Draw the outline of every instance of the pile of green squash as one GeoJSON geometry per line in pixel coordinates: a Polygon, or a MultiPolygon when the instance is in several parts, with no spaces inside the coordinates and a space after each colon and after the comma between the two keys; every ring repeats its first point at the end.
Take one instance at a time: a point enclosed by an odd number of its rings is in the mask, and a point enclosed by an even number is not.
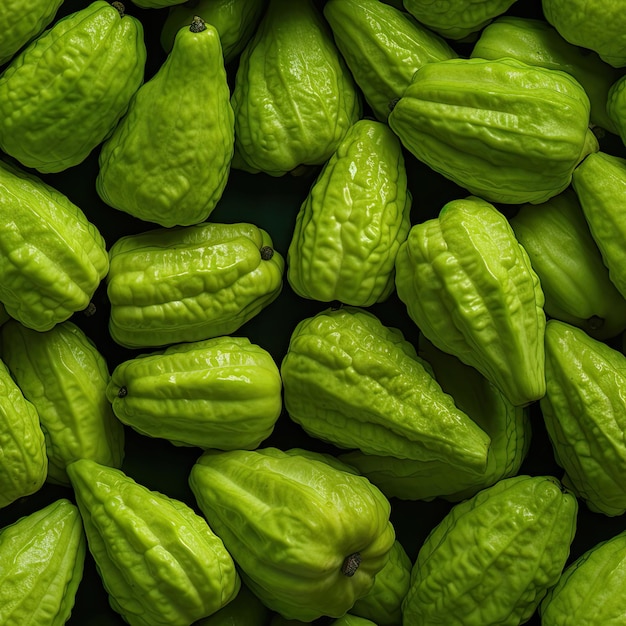
{"type": "Polygon", "coordinates": [[[114,0],[7,0],[0,7],[0,621],[3,626],[290,626],[309,623],[319,626],[609,626],[626,624],[626,340],[626,18],[615,0],[485,0],[114,0]]]}

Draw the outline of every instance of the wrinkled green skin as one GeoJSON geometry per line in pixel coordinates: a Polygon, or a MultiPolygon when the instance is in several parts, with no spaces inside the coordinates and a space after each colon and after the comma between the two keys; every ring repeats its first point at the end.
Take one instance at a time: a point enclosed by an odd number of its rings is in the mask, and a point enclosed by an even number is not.
{"type": "Polygon", "coordinates": [[[96,183],[97,194],[109,205],[140,219],[165,227],[192,225],[204,221],[214,209],[227,183],[234,147],[234,119],[218,31],[208,23],[200,32],[193,32],[188,25],[179,30],[172,50],[154,76],[140,87],[131,101],[128,112],[102,147],[99,157],[99,170],[96,183]]]}
{"type": "Polygon", "coordinates": [[[626,77],[622,75],[613,82],[608,91],[606,103],[606,109],[607,115],[613,125],[614,132],[619,135],[626,146],[626,77]]]}
{"type": "Polygon", "coordinates": [[[330,622],[331,626],[378,626],[376,623],[368,619],[358,616],[350,614],[347,614],[339,618],[330,622]]]}
{"type": "Polygon", "coordinates": [[[208,222],[197,225],[174,229],[156,229],[119,238],[110,249],[110,270],[107,276],[107,292],[111,305],[109,327],[112,338],[121,345],[132,348],[165,346],[170,344],[196,341],[233,333],[275,299],[282,289],[284,259],[276,250],[269,259],[262,258],[262,247],[272,247],[272,241],[266,232],[252,224],[244,223],[227,224],[208,222]]]}
{"type": "Polygon", "coordinates": [[[260,448],[255,451],[205,451],[190,470],[189,483],[200,509],[239,565],[243,581],[267,607],[287,618],[309,622],[322,616],[339,617],[345,614],[357,599],[370,591],[377,573],[383,569],[395,539],[395,532],[389,518],[391,505],[384,495],[364,477],[339,469],[323,459],[275,448],[260,448]],[[345,558],[358,552],[362,560],[351,576],[344,573],[345,558]]]}
{"type": "Polygon", "coordinates": [[[233,166],[251,172],[261,172],[278,177],[305,166],[319,166],[328,160],[351,125],[360,118],[362,109],[360,95],[350,73],[333,40],[331,31],[312,0],[269,0],[267,8],[253,36],[241,54],[231,100],[235,115],[235,156],[233,166]]]}
{"type": "Polygon", "coordinates": [[[499,389],[510,403],[517,406],[524,406],[542,397],[545,392],[543,336],[545,326],[544,297],[537,275],[532,267],[527,253],[518,242],[506,217],[491,204],[474,196],[447,202],[436,218],[414,225],[396,257],[396,287],[399,298],[406,305],[408,314],[425,336],[438,348],[457,357],[465,364],[474,367],[499,389]]]}
{"type": "Polygon", "coordinates": [[[63,626],[69,620],[74,604],[77,590],[82,579],[86,552],[86,541],[78,508],[66,498],[61,498],[20,518],[10,525],[0,529],[0,561],[3,565],[0,571],[0,622],[5,626],[22,626],[26,624],[53,626],[63,626]]]}
{"type": "Polygon", "coordinates": [[[3,225],[0,235],[0,298],[8,314],[29,328],[40,331],[50,330],[55,324],[66,320],[76,312],[87,308],[95,291],[108,271],[109,261],[105,242],[101,234],[81,210],[64,195],[35,176],[0,162],[0,221],[3,225]]]}
{"type": "MultiPolygon", "coordinates": [[[[342,619],[359,617],[372,622],[378,626],[396,626],[402,623],[402,603],[409,588],[412,563],[404,548],[397,539],[390,551],[387,563],[376,576],[373,587],[368,594],[357,600],[348,614],[342,619]]],[[[354,622],[354,626],[356,626],[362,622],[354,622]]]]}
{"type": "Polygon", "coordinates": [[[626,382],[626,355],[589,336],[583,331],[561,321],[549,320],[546,330],[546,368],[547,392],[540,402],[541,410],[557,463],[565,470],[564,483],[584,501],[590,510],[609,516],[617,516],[626,512],[626,488],[623,477],[626,467],[626,445],[623,434],[626,427],[624,389],[626,382]]]}
{"type": "Polygon", "coordinates": [[[470,57],[489,59],[511,57],[529,64],[568,72],[582,85],[590,101],[590,122],[612,133],[616,133],[616,127],[606,110],[609,90],[619,76],[619,72],[606,63],[594,52],[582,49],[569,43],[549,24],[543,20],[512,16],[501,16],[483,29],[471,52],[470,57]]]}
{"type": "Polygon", "coordinates": [[[605,340],[616,336],[626,329],[626,300],[612,283],[598,247],[592,236],[576,195],[571,188],[539,205],[523,205],[510,221],[517,238],[528,254],[532,265],[538,276],[545,298],[544,310],[548,316],[578,326],[597,339],[605,340]]]}
{"type": "Polygon", "coordinates": [[[576,193],[592,236],[601,253],[604,264],[608,268],[610,280],[626,299],[626,214],[622,209],[626,196],[626,159],[600,151],[589,156],[575,169],[572,185],[576,193]]]}
{"type": "Polygon", "coordinates": [[[529,65],[515,59],[458,58],[426,64],[417,71],[412,81],[389,115],[388,122],[407,150],[432,169],[471,193],[491,202],[514,204],[527,202],[540,203],[561,192],[570,184],[574,169],[587,153],[599,150],[598,140],[589,128],[590,102],[580,83],[565,72],[529,65]]]}
{"type": "Polygon", "coordinates": [[[377,121],[361,119],[350,128],[310,189],[298,212],[287,256],[287,277],[291,287],[299,296],[324,302],[337,302],[364,307],[386,300],[395,289],[394,276],[395,257],[410,228],[411,195],[407,187],[407,176],[400,142],[387,125],[377,121]]]}
{"type": "Polygon", "coordinates": [[[142,25],[136,18],[127,15],[121,17],[120,12],[107,1],[95,0],[86,7],[59,20],[16,56],[0,78],[0,148],[25,166],[43,173],[56,173],[81,163],[110,133],[126,110],[131,97],[143,81],[146,56],[142,25]]]}
{"type": "Polygon", "coordinates": [[[167,439],[177,445],[222,449],[254,449],[271,434],[282,409],[282,384],[278,367],[268,352],[245,337],[224,336],[200,341],[172,346],[163,351],[141,355],[121,363],[113,370],[106,392],[106,396],[119,420],[144,435],[167,439]]]}
{"type": "Polygon", "coordinates": [[[270,612],[254,594],[249,589],[245,584],[241,584],[240,589],[235,598],[225,606],[210,616],[197,621],[193,626],[267,626],[270,616],[270,612]]]}
{"type": "Polygon", "coordinates": [[[415,72],[425,63],[459,57],[444,39],[415,20],[406,12],[377,0],[327,0],[322,11],[332,30],[335,41],[366,101],[379,121],[386,122],[391,109],[392,102],[403,95],[415,72]]]}
{"type": "Polygon", "coordinates": [[[6,63],[24,46],[37,36],[53,21],[58,10],[65,0],[34,0],[28,4],[28,18],[24,20],[24,6],[22,0],[4,0],[0,5],[0,22],[3,26],[2,37],[0,41],[0,66],[6,63]]]}
{"type": "Polygon", "coordinates": [[[12,319],[0,328],[0,354],[26,398],[35,407],[44,433],[48,463],[47,482],[70,486],[65,469],[67,464],[78,458],[88,458],[116,467],[120,467],[124,457],[124,431],[121,423],[117,420],[105,395],[110,376],[107,363],[94,344],[80,328],[70,321],[59,324],[49,331],[41,332],[27,328],[12,319]]]}
{"type": "Polygon", "coordinates": [[[542,9],[545,19],[552,24],[565,40],[574,45],[594,51],[607,63],[617,68],[626,67],[626,18],[621,2],[590,2],[586,0],[542,0],[542,9]]]}
{"type": "Polygon", "coordinates": [[[216,28],[220,37],[224,62],[227,65],[236,60],[253,35],[267,5],[267,0],[189,0],[183,4],[171,8],[163,24],[160,36],[160,42],[163,49],[167,54],[171,51],[176,34],[180,28],[191,23],[196,15],[216,28]]]}
{"type": "Polygon", "coordinates": [[[515,0],[452,0],[444,2],[436,2],[432,0],[404,0],[403,5],[405,10],[430,29],[449,39],[455,40],[468,39],[487,25],[494,18],[504,13],[514,4],[515,0]]]}
{"type": "Polygon", "coordinates": [[[527,408],[512,405],[496,387],[475,369],[464,364],[455,357],[438,349],[421,335],[418,354],[433,368],[433,374],[445,393],[452,396],[457,407],[468,415],[491,439],[486,466],[483,472],[469,472],[465,469],[452,465],[446,459],[424,462],[365,454],[355,450],[339,456],[343,461],[355,467],[381,489],[385,495],[405,500],[431,500],[438,497],[455,502],[472,496],[480,490],[517,473],[528,452],[531,438],[531,425],[527,408]]]}
{"type": "Polygon", "coordinates": [[[222,541],[207,524],[205,519],[184,503],[139,484],[120,470],[101,465],[89,459],[81,459],[70,464],[67,469],[83,521],[89,549],[95,561],[112,608],[131,626],[186,626],[221,609],[237,596],[241,582],[233,561],[222,541]]]}
{"type": "Polygon", "coordinates": [[[501,481],[453,507],[432,530],[422,545],[413,566],[410,587],[403,604],[403,626],[517,626],[529,620],[549,588],[556,584],[568,558],[576,527],[577,501],[574,495],[563,491],[557,479],[550,476],[519,475],[501,481]]]}
{"type": "Polygon", "coordinates": [[[592,546],[565,569],[557,584],[549,590],[539,608],[542,626],[622,626],[625,618],[625,609],[621,600],[626,586],[626,532],[621,532],[592,546]]]}
{"type": "Polygon", "coordinates": [[[3,453],[0,457],[0,508],[4,508],[19,499],[37,492],[43,485],[47,476],[48,462],[43,431],[40,426],[39,416],[33,404],[27,400],[11,375],[5,363],[0,360],[0,449],[3,453]]]}
{"type": "Polygon", "coordinates": [[[352,307],[343,307],[338,309],[328,309],[301,321],[293,331],[288,348],[281,365],[284,393],[284,405],[291,419],[300,425],[310,435],[345,449],[358,449],[365,453],[429,463],[443,460],[468,472],[480,473],[485,469],[490,441],[488,435],[454,404],[452,397],[445,393],[416,354],[414,348],[397,329],[384,326],[380,320],[368,311],[352,307]]]}

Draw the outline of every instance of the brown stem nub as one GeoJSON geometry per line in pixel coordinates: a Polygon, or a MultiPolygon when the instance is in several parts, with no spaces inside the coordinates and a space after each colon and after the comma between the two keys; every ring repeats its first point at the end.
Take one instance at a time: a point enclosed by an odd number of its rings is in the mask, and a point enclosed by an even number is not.
{"type": "Polygon", "coordinates": [[[356,552],[346,557],[342,565],[341,569],[341,573],[347,577],[351,577],[355,574],[361,563],[362,558],[360,553],[356,552]]]}
{"type": "Polygon", "coordinates": [[[192,22],[190,26],[190,31],[194,33],[198,33],[206,30],[206,25],[204,20],[199,16],[194,16],[192,22]]]}
{"type": "Polygon", "coordinates": [[[125,386],[121,386],[117,394],[119,398],[124,398],[127,394],[128,392],[126,387],[125,386]]]}
{"type": "Polygon", "coordinates": [[[117,0],[111,3],[111,5],[115,8],[116,8],[120,15],[120,17],[124,17],[125,15],[125,5],[121,2],[117,0]]]}
{"type": "Polygon", "coordinates": [[[265,245],[267,246],[265,246],[261,247],[260,251],[261,259],[264,260],[269,260],[273,257],[274,253],[273,247],[265,245]]]}
{"type": "Polygon", "coordinates": [[[87,307],[83,310],[83,314],[87,317],[89,317],[93,316],[96,312],[96,305],[92,302],[90,302],[87,307]]]}

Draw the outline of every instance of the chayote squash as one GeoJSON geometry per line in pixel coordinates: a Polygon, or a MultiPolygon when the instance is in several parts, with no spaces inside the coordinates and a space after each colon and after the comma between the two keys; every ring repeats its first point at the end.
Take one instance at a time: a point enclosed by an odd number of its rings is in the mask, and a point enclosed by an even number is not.
{"type": "Polygon", "coordinates": [[[223,336],[201,341],[174,345],[162,351],[141,355],[121,363],[113,370],[106,392],[106,396],[119,420],[144,435],[168,439],[174,444],[219,449],[254,449],[271,434],[282,409],[282,383],[278,367],[269,352],[244,337],[223,336]]]}
{"type": "Polygon", "coordinates": [[[409,316],[426,337],[437,347],[475,368],[499,389],[511,404],[523,406],[541,398],[545,391],[544,360],[544,330],[545,326],[544,297],[537,275],[532,267],[527,253],[517,240],[507,218],[489,202],[475,196],[448,201],[436,217],[414,225],[396,257],[396,287],[399,298],[406,305],[409,316]]]}
{"type": "Polygon", "coordinates": [[[89,459],[80,459],[70,464],[67,469],[83,521],[88,545],[109,598],[110,606],[132,626],[188,626],[197,620],[216,612],[236,597],[240,587],[240,579],[232,559],[221,540],[195,511],[183,502],[143,486],[118,469],[105,466],[89,459]]]}
{"type": "Polygon", "coordinates": [[[37,492],[43,485],[47,476],[48,464],[44,434],[41,428],[38,413],[33,404],[26,399],[3,361],[0,360],[0,508],[4,508],[21,498],[37,492]]]}
{"type": "Polygon", "coordinates": [[[102,147],[99,157],[99,170],[96,181],[97,194],[109,205],[142,220],[166,227],[197,224],[206,220],[220,199],[227,182],[234,146],[234,119],[219,35],[216,29],[199,18],[194,18],[192,23],[178,30],[172,50],[153,77],[141,86],[131,101],[128,112],[102,147]]]}
{"type": "Polygon", "coordinates": [[[612,1],[602,2],[590,2],[586,0],[542,0],[541,4],[543,15],[548,22],[554,26],[563,38],[573,45],[594,51],[607,63],[618,68],[626,67],[626,17],[621,3],[612,1]]]}
{"type": "Polygon", "coordinates": [[[546,329],[546,368],[547,392],[540,402],[541,411],[557,462],[565,471],[564,483],[586,503],[590,510],[609,516],[618,516],[626,512],[626,487],[622,477],[626,469],[626,445],[623,434],[626,424],[626,399],[623,391],[626,384],[626,355],[602,342],[590,337],[582,330],[558,320],[549,320],[546,329]]]}
{"type": "Polygon", "coordinates": [[[3,225],[0,235],[0,299],[9,315],[29,328],[40,331],[50,330],[55,324],[66,320],[78,311],[84,310],[90,305],[91,299],[109,267],[109,260],[104,239],[96,227],[76,205],[65,195],[31,174],[0,161],[0,221],[3,225]]]}
{"type": "Polygon", "coordinates": [[[180,5],[186,1],[184,0],[131,0],[134,5],[143,9],[161,9],[169,7],[172,7],[176,5],[180,5]]]}
{"type": "Polygon", "coordinates": [[[132,348],[165,346],[170,344],[195,341],[233,333],[275,299],[282,289],[284,259],[274,248],[269,234],[252,223],[205,223],[179,228],[160,228],[121,237],[110,248],[110,270],[107,276],[107,293],[111,306],[109,327],[112,338],[121,345],[132,348]]]}
{"type": "Polygon", "coordinates": [[[267,626],[270,619],[270,611],[260,600],[257,596],[253,594],[245,584],[241,583],[240,589],[235,598],[226,605],[213,614],[194,623],[194,626],[267,626]]]}
{"type": "Polygon", "coordinates": [[[348,613],[345,615],[330,622],[330,626],[380,626],[372,620],[348,613]]]}
{"type": "Polygon", "coordinates": [[[619,75],[618,71],[606,63],[593,51],[582,49],[569,43],[545,20],[508,15],[499,17],[483,29],[469,56],[487,59],[514,58],[532,65],[568,72],[581,84],[590,100],[590,122],[610,132],[616,133],[616,127],[606,110],[609,91],[619,75]]]}
{"type": "Polygon", "coordinates": [[[386,122],[393,102],[400,97],[410,83],[415,72],[425,63],[458,57],[458,53],[442,38],[415,20],[406,12],[377,0],[328,0],[323,6],[323,13],[332,30],[335,42],[363,95],[378,121],[386,122]]]}
{"type": "Polygon", "coordinates": [[[124,432],[122,424],[117,420],[105,395],[110,376],[106,361],[94,343],[80,328],[70,321],[64,322],[47,331],[41,332],[26,328],[13,319],[0,327],[1,356],[26,398],[36,408],[45,438],[48,461],[48,482],[69,486],[65,465],[79,458],[89,458],[114,467],[121,466],[124,456],[124,432]]]}
{"type": "Polygon", "coordinates": [[[251,451],[204,451],[192,468],[188,480],[200,509],[213,529],[222,539],[238,565],[243,581],[267,607],[286,618],[309,622],[322,616],[339,617],[346,613],[358,598],[368,593],[374,584],[374,578],[384,566],[395,539],[395,532],[390,520],[390,504],[380,491],[365,478],[298,450],[284,450],[269,447],[251,451]]]}
{"type": "Polygon", "coordinates": [[[24,13],[24,4],[19,0],[4,0],[0,5],[0,21],[3,30],[0,42],[0,66],[8,62],[19,50],[42,32],[54,19],[64,0],[34,0],[29,3],[27,19],[24,13]]]}
{"type": "Polygon", "coordinates": [[[122,3],[94,0],[86,6],[60,19],[16,56],[0,77],[0,148],[25,166],[46,173],[60,172],[81,163],[110,133],[126,110],[131,98],[144,79],[146,52],[142,23],[136,18],[125,14],[122,3]]]}
{"type": "Polygon", "coordinates": [[[568,73],[527,64],[512,58],[490,60],[475,58],[457,58],[428,63],[416,71],[412,81],[389,115],[388,122],[409,152],[432,169],[471,193],[488,201],[510,204],[543,202],[569,186],[574,169],[587,153],[599,150],[598,140],[589,128],[590,102],[582,86],[568,73]]]}
{"type": "Polygon", "coordinates": [[[550,589],[540,605],[539,610],[542,626],[621,626],[624,622],[624,609],[621,599],[626,589],[626,530],[621,532],[591,546],[588,550],[567,566],[556,585],[550,589]]]}
{"type": "Polygon", "coordinates": [[[312,185],[298,212],[287,256],[287,278],[292,289],[300,296],[324,302],[338,302],[355,306],[368,306],[387,299],[394,289],[394,264],[397,250],[408,234],[410,226],[411,195],[407,187],[407,177],[401,144],[395,134],[383,122],[361,119],[351,127],[312,185]]]}
{"type": "Polygon", "coordinates": [[[457,407],[468,415],[491,438],[486,466],[483,472],[471,472],[466,469],[451,464],[446,458],[425,462],[369,454],[353,451],[340,455],[341,460],[353,466],[383,491],[385,495],[405,500],[429,500],[440,498],[455,502],[471,496],[501,479],[516,475],[527,455],[531,438],[531,425],[528,408],[511,404],[497,388],[475,369],[464,364],[455,357],[436,348],[431,342],[420,336],[418,353],[432,369],[435,378],[445,392],[452,396],[457,407]]]}
{"type": "Polygon", "coordinates": [[[399,626],[402,622],[402,603],[409,588],[412,562],[400,541],[397,538],[389,553],[388,561],[381,571],[376,575],[372,589],[364,596],[358,599],[350,611],[344,618],[351,615],[370,620],[379,626],[399,626]]]}
{"type": "Polygon", "coordinates": [[[232,166],[251,172],[261,172],[277,177],[306,166],[317,166],[326,162],[352,124],[361,117],[361,98],[353,79],[335,44],[328,26],[313,0],[269,0],[267,8],[252,38],[241,53],[231,99],[235,115],[235,158],[232,166]]]}
{"type": "Polygon", "coordinates": [[[482,472],[486,466],[490,440],[487,434],[454,405],[453,398],[444,392],[400,331],[386,326],[373,313],[354,307],[344,307],[336,309],[327,309],[300,321],[292,332],[288,348],[281,365],[284,393],[284,405],[289,416],[310,435],[345,449],[359,449],[365,454],[389,456],[421,462],[445,461],[463,471],[482,472]]]}
{"type": "Polygon", "coordinates": [[[82,579],[86,552],[86,545],[81,518],[77,506],[65,498],[60,498],[47,505],[21,517],[11,524],[0,529],[0,622],[5,626],[22,626],[26,624],[52,626],[63,626],[69,619],[74,606],[76,593],[82,579]]]}
{"type": "Polygon", "coordinates": [[[592,236],[598,246],[604,263],[608,270],[610,279],[622,296],[626,297],[626,215],[622,209],[626,196],[626,159],[603,151],[591,154],[576,168],[572,181],[572,186],[576,193],[592,236]]]}
{"type": "Polygon", "coordinates": [[[516,0],[451,0],[444,2],[438,2],[431,0],[404,0],[403,5],[406,11],[427,27],[445,37],[453,40],[470,39],[485,27],[494,18],[504,13],[514,4],[516,0]]]}
{"type": "Polygon", "coordinates": [[[549,588],[556,584],[569,556],[570,546],[575,533],[578,506],[575,496],[563,490],[558,480],[550,476],[520,475],[502,480],[453,507],[432,530],[423,543],[413,564],[410,587],[403,604],[403,626],[423,626],[437,624],[449,626],[517,626],[529,620],[549,588]]]}
{"type": "Polygon", "coordinates": [[[196,15],[216,28],[219,33],[224,61],[227,66],[236,59],[252,37],[265,10],[268,0],[187,0],[187,2],[172,7],[163,23],[160,36],[160,42],[163,49],[167,54],[171,51],[176,35],[180,28],[191,23],[196,15]]]}
{"type": "Polygon", "coordinates": [[[620,74],[610,86],[606,99],[606,112],[607,116],[613,125],[614,132],[619,135],[624,145],[626,145],[626,75],[620,74]]]}
{"type": "Polygon", "coordinates": [[[626,300],[612,283],[598,247],[593,238],[577,197],[572,188],[568,189],[540,205],[523,205],[510,221],[516,237],[528,254],[532,265],[538,276],[545,298],[544,310],[548,316],[578,326],[597,339],[608,339],[616,336],[626,329],[626,300]]]}

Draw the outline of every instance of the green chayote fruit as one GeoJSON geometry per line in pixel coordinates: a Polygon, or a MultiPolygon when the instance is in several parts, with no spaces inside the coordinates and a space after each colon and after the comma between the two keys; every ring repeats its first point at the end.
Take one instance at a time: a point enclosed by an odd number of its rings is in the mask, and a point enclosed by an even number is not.
{"type": "Polygon", "coordinates": [[[514,204],[527,202],[540,203],[563,191],[570,183],[574,169],[587,153],[599,150],[598,140],[589,128],[590,102],[582,86],[568,73],[527,64],[511,58],[493,60],[459,58],[428,63],[421,67],[389,115],[388,124],[400,138],[406,149],[432,169],[471,193],[491,202],[514,204]]]}
{"type": "Polygon", "coordinates": [[[0,508],[3,508],[23,497],[37,492],[43,485],[47,476],[48,464],[44,436],[37,411],[33,404],[27,400],[11,375],[5,363],[0,359],[0,508]]]}
{"type": "Polygon", "coordinates": [[[227,66],[236,59],[252,37],[266,8],[267,0],[189,0],[183,4],[171,8],[163,24],[160,37],[161,46],[167,54],[171,51],[176,34],[180,28],[191,23],[194,17],[198,16],[216,28],[219,34],[223,53],[224,62],[227,66]]]}
{"type": "Polygon", "coordinates": [[[433,370],[433,374],[444,392],[452,396],[457,407],[468,415],[491,439],[486,466],[482,472],[470,472],[465,468],[452,465],[445,459],[424,462],[374,455],[353,451],[340,455],[341,460],[353,466],[383,491],[386,496],[407,500],[431,500],[438,497],[451,501],[460,501],[495,483],[499,480],[517,474],[527,454],[531,438],[531,426],[527,408],[511,404],[497,388],[475,369],[464,364],[455,357],[440,350],[422,336],[418,353],[433,370]]]}
{"type": "Polygon", "coordinates": [[[444,2],[436,2],[432,0],[404,0],[403,4],[406,11],[412,15],[420,22],[432,30],[449,39],[458,40],[469,38],[485,27],[494,18],[504,13],[514,4],[516,0],[452,0],[444,2]]]}
{"type": "Polygon", "coordinates": [[[124,14],[121,3],[94,0],[85,7],[62,18],[19,53],[0,77],[0,148],[24,165],[44,173],[59,172],[81,163],[110,133],[126,110],[131,98],[144,79],[146,55],[142,24],[137,18],[124,14]]]}
{"type": "Polygon", "coordinates": [[[254,449],[271,434],[282,409],[282,383],[278,367],[269,352],[244,337],[223,336],[196,342],[174,345],[162,351],[141,355],[120,363],[113,371],[105,393],[120,421],[144,435],[168,439],[174,444],[219,449],[254,449]]]}
{"type": "Polygon", "coordinates": [[[241,53],[231,99],[235,115],[235,159],[232,165],[251,172],[262,172],[272,176],[281,176],[304,166],[315,166],[326,163],[348,129],[361,115],[360,95],[349,71],[334,42],[330,29],[312,0],[270,0],[254,35],[241,53]]]}
{"type": "Polygon", "coordinates": [[[356,600],[372,588],[376,574],[384,567],[395,539],[395,532],[390,520],[390,504],[380,491],[365,478],[308,455],[271,448],[263,448],[253,451],[205,451],[191,468],[189,483],[200,509],[237,563],[243,580],[267,607],[287,618],[309,622],[322,616],[340,617],[350,609],[356,600]]]}
{"type": "Polygon", "coordinates": [[[626,199],[626,159],[599,150],[599,152],[588,155],[573,173],[572,185],[576,193],[592,236],[598,246],[604,263],[608,269],[610,279],[622,296],[626,297],[626,222],[623,204],[626,199]]]}
{"type": "Polygon", "coordinates": [[[228,224],[206,222],[197,225],[171,229],[162,228],[124,236],[117,240],[110,249],[110,270],[107,276],[107,292],[111,305],[109,328],[115,342],[130,348],[157,347],[175,343],[190,342],[233,333],[275,299],[282,289],[284,259],[274,248],[269,234],[253,224],[243,223],[228,224]]]}
{"type": "Polygon", "coordinates": [[[2,24],[2,37],[0,41],[0,66],[8,62],[19,50],[42,32],[54,19],[64,0],[37,0],[31,1],[25,10],[22,0],[4,0],[0,5],[0,24],[2,24]],[[27,9],[28,14],[24,15],[27,9]]]}
{"type": "Polygon", "coordinates": [[[626,446],[623,435],[626,424],[626,401],[623,390],[626,384],[626,355],[602,342],[590,337],[582,330],[563,322],[551,319],[546,326],[546,368],[547,392],[540,402],[541,410],[557,463],[565,470],[564,484],[585,501],[590,510],[609,516],[622,515],[626,510],[626,488],[623,477],[626,467],[626,446]]]}
{"type": "Polygon", "coordinates": [[[299,296],[324,302],[339,302],[355,306],[367,306],[386,300],[394,289],[394,266],[397,250],[408,234],[410,226],[411,195],[407,187],[407,175],[400,141],[387,125],[378,121],[361,119],[351,127],[312,185],[298,212],[287,256],[287,277],[291,287],[299,296]]]}
{"type": "Polygon", "coordinates": [[[462,362],[475,368],[497,387],[512,404],[522,406],[539,399],[545,391],[543,334],[545,326],[544,297],[538,278],[523,247],[518,242],[506,217],[490,203],[475,196],[448,201],[436,217],[414,225],[396,257],[396,287],[399,298],[406,306],[409,315],[427,339],[440,349],[459,358],[462,362]]]}
{"type": "Polygon", "coordinates": [[[607,116],[613,125],[614,132],[619,135],[626,146],[626,75],[621,74],[610,86],[606,99],[606,112],[607,116]]]}
{"type": "Polygon", "coordinates": [[[110,606],[132,626],[186,626],[221,609],[238,594],[240,579],[232,559],[221,540],[207,524],[205,519],[184,503],[143,486],[118,469],[105,466],[88,459],[80,459],[70,464],[67,469],[83,521],[88,545],[109,598],[110,606]]]}
{"type": "Polygon", "coordinates": [[[594,51],[606,62],[617,68],[626,67],[626,19],[621,2],[590,2],[586,0],[541,0],[543,15],[548,22],[553,25],[564,39],[574,45],[594,51]]]}
{"type": "Polygon", "coordinates": [[[234,121],[219,35],[216,29],[199,18],[194,18],[193,22],[178,31],[172,50],[154,76],[140,87],[131,101],[127,113],[104,144],[99,156],[99,170],[96,181],[97,194],[108,204],[137,218],[166,227],[201,223],[210,215],[221,197],[227,181],[234,148],[234,121]]]}
{"type": "Polygon", "coordinates": [[[348,613],[343,616],[330,622],[330,626],[378,626],[378,624],[368,619],[348,613]]]}
{"type": "Polygon", "coordinates": [[[390,104],[401,96],[419,67],[429,62],[459,57],[443,38],[431,31],[400,9],[378,0],[327,0],[322,11],[332,30],[335,41],[366,101],[379,121],[386,122],[391,109],[390,104]]]}
{"type": "Polygon", "coordinates": [[[598,247],[593,238],[577,197],[573,189],[569,188],[562,193],[539,205],[524,204],[509,221],[517,238],[528,254],[532,265],[538,276],[545,298],[544,310],[548,316],[578,326],[597,339],[607,339],[616,336],[626,328],[626,300],[612,283],[598,247]]]}
{"type": "Polygon", "coordinates": [[[0,298],[10,316],[30,328],[40,331],[50,330],[55,324],[66,320],[77,311],[85,310],[89,306],[92,296],[109,269],[109,260],[104,239],[98,230],[69,198],[38,178],[0,161],[0,221],[4,226],[0,232],[0,298]]]}
{"type": "Polygon", "coordinates": [[[352,307],[324,310],[299,322],[293,331],[281,367],[284,390],[284,405],[290,418],[297,423],[310,435],[346,449],[360,449],[363,453],[390,456],[422,462],[444,461],[465,471],[482,472],[486,465],[490,438],[464,413],[456,407],[452,398],[444,392],[399,330],[386,326],[370,312],[352,307]]]}
{"type": "Polygon", "coordinates": [[[120,467],[124,456],[124,431],[121,423],[117,420],[105,395],[110,376],[106,361],[94,343],[80,328],[70,321],[63,322],[48,331],[40,332],[27,328],[12,319],[0,328],[1,356],[26,398],[36,408],[45,438],[48,461],[48,482],[70,486],[65,469],[67,464],[78,458],[89,458],[114,467],[120,467]]]}
{"type": "Polygon", "coordinates": [[[622,600],[626,587],[626,530],[594,545],[565,568],[556,585],[550,589],[540,605],[539,610],[542,626],[620,626],[624,624],[624,609],[622,600]]]}
{"type": "Polygon", "coordinates": [[[63,626],[69,619],[74,605],[76,593],[82,579],[86,552],[86,543],[80,514],[77,506],[65,498],[60,498],[0,529],[0,622],[5,626],[22,626],[26,624],[52,626],[63,626]]]}
{"type": "Polygon", "coordinates": [[[507,15],[499,17],[483,29],[471,52],[471,56],[485,59],[514,58],[529,64],[568,72],[582,85],[590,101],[590,119],[592,123],[610,132],[616,133],[615,125],[606,112],[608,92],[620,74],[615,69],[606,63],[595,53],[589,50],[584,50],[567,42],[551,25],[544,20],[507,15]]]}
{"type": "Polygon", "coordinates": [[[403,626],[422,626],[438,624],[449,626],[517,626],[529,620],[549,588],[556,584],[568,558],[576,527],[577,501],[572,493],[564,492],[558,480],[550,476],[520,475],[502,480],[453,507],[429,534],[422,545],[413,566],[410,587],[403,604],[403,626]]]}
{"type": "Polygon", "coordinates": [[[358,616],[370,620],[379,626],[399,626],[402,622],[402,603],[407,593],[409,588],[412,563],[402,544],[397,539],[389,553],[388,561],[381,571],[376,575],[372,589],[364,596],[358,599],[345,617],[349,615],[358,616]]]}
{"type": "Polygon", "coordinates": [[[240,589],[235,598],[226,605],[213,614],[194,623],[194,626],[265,626],[269,623],[270,612],[255,594],[254,595],[246,585],[242,583],[240,589]]]}

